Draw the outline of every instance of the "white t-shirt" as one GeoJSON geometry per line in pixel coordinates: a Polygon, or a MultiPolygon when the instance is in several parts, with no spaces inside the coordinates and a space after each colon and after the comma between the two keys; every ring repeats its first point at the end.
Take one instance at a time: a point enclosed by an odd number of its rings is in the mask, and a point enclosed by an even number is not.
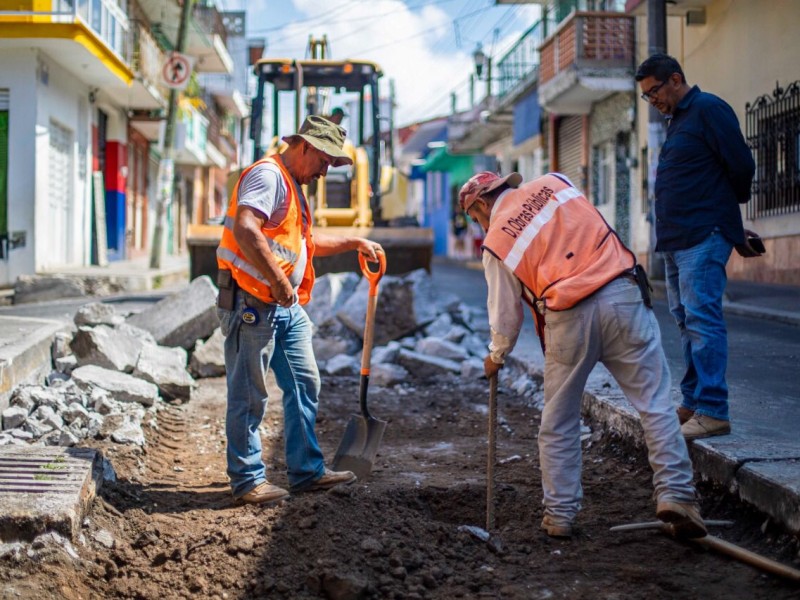
{"type": "MultiPolygon", "coordinates": [[[[286,217],[289,207],[289,194],[279,167],[271,163],[262,163],[252,168],[239,184],[238,195],[238,205],[247,206],[263,214],[267,221],[266,226],[269,230],[276,228],[286,217]]],[[[298,261],[290,279],[291,285],[296,289],[302,280],[308,258],[305,243],[303,243],[298,261]]],[[[301,203],[305,208],[306,202],[299,185],[294,185],[301,196],[301,203]]],[[[303,219],[307,226],[307,215],[304,209],[303,219]]]]}

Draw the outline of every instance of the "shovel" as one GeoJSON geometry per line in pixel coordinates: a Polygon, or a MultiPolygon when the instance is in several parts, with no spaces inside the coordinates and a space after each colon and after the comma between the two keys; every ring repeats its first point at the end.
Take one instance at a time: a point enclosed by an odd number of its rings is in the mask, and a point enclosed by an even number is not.
{"type": "Polygon", "coordinates": [[[361,481],[369,475],[388,422],[374,418],[370,413],[367,404],[367,393],[369,381],[371,354],[373,343],[374,325],[377,302],[378,284],[385,272],[386,266],[385,255],[380,251],[377,255],[379,262],[379,269],[371,272],[363,255],[359,254],[358,258],[363,275],[369,282],[369,290],[363,343],[359,396],[360,414],[352,415],[333,460],[333,469],[339,471],[343,470],[352,471],[361,481]]]}

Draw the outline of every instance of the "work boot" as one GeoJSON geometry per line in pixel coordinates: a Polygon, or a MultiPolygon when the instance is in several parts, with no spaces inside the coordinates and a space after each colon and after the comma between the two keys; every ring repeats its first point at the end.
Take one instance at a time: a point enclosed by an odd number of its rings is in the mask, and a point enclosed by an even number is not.
{"type": "Polygon", "coordinates": [[[699,415],[695,414],[685,423],[681,427],[681,431],[684,437],[687,441],[721,435],[729,434],[731,430],[730,421],[717,419],[704,415],[699,415]]]}
{"type": "Polygon", "coordinates": [[[249,491],[245,494],[236,500],[246,503],[259,504],[276,504],[284,500],[290,496],[287,490],[271,484],[265,481],[249,491]]]}
{"type": "Polygon", "coordinates": [[[551,516],[545,515],[542,521],[540,528],[546,532],[548,536],[556,538],[568,539],[572,537],[573,533],[573,527],[571,523],[556,523],[551,516]]]}
{"type": "Polygon", "coordinates": [[[310,492],[330,489],[339,485],[348,485],[354,483],[357,479],[356,475],[350,471],[334,471],[326,467],[322,476],[306,487],[296,488],[292,488],[292,493],[310,492]]]}
{"type": "Polygon", "coordinates": [[[676,411],[679,420],[679,424],[682,425],[691,419],[695,411],[691,409],[686,408],[682,406],[679,406],[676,411]]]}
{"type": "Polygon", "coordinates": [[[657,503],[657,509],[656,514],[658,519],[673,526],[673,530],[676,537],[688,539],[694,538],[705,537],[707,533],[706,527],[696,504],[692,503],[681,503],[670,501],[662,501],[657,503]]]}

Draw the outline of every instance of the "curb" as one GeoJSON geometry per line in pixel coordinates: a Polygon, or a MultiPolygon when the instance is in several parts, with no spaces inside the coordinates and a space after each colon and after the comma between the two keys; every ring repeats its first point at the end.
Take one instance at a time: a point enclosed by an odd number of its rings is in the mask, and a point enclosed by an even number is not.
{"type": "MultiPolygon", "coordinates": [[[[754,443],[738,436],[735,430],[731,435],[690,442],[688,446],[695,476],[704,481],[710,481],[766,515],[795,535],[800,534],[800,448],[794,444],[768,443],[754,443]]],[[[618,435],[635,447],[645,448],[644,433],[639,416],[611,376],[594,379],[591,375],[583,394],[581,409],[582,416],[603,429],[618,435]]],[[[507,357],[507,365],[512,373],[524,373],[542,383],[543,369],[530,353],[507,357]]]]}
{"type": "MultiPolygon", "coordinates": [[[[711,481],[770,517],[795,535],[800,534],[800,450],[776,448],[771,457],[765,457],[763,453],[748,453],[745,448],[737,448],[737,439],[734,435],[690,442],[689,450],[695,475],[706,481],[711,481]]],[[[582,413],[605,429],[615,432],[638,447],[645,447],[642,425],[639,416],[625,398],[621,390],[614,383],[611,394],[600,394],[595,390],[586,389],[582,400],[582,413]]]]}
{"type": "Polygon", "coordinates": [[[0,339],[17,338],[14,342],[0,346],[0,410],[7,408],[10,396],[16,386],[23,383],[43,381],[52,369],[52,356],[51,349],[56,333],[69,330],[69,325],[56,321],[42,319],[0,316],[0,331],[7,329],[13,332],[13,336],[0,335],[0,339]]]}

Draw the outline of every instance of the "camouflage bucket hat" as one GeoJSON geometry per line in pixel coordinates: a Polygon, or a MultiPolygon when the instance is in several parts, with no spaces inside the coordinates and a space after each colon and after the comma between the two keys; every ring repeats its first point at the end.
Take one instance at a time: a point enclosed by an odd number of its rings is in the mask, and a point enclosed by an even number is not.
{"type": "Polygon", "coordinates": [[[333,160],[331,165],[335,167],[354,163],[349,155],[342,150],[346,133],[343,128],[318,115],[311,115],[306,118],[297,134],[283,137],[283,141],[289,142],[296,138],[301,138],[309,143],[315,148],[327,155],[333,160]]]}

